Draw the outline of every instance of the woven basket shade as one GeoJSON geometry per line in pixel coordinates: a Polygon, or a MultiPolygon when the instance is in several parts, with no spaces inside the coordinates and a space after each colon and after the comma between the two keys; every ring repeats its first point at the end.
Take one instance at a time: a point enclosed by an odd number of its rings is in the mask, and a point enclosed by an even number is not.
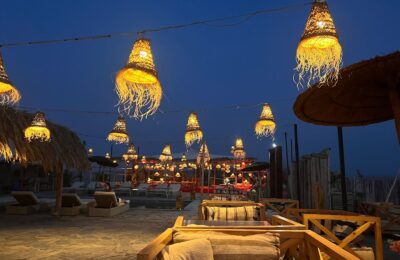
{"type": "Polygon", "coordinates": [[[265,137],[272,136],[273,136],[276,130],[276,123],[273,116],[271,108],[269,104],[264,104],[263,107],[261,114],[258,121],[256,122],[255,127],[255,134],[260,137],[265,136],[265,137]]]}
{"type": "Polygon", "coordinates": [[[304,81],[308,87],[313,83],[318,81],[322,83],[328,82],[333,85],[337,80],[339,71],[342,61],[342,49],[340,45],[336,28],[329,10],[328,5],[325,0],[317,0],[313,2],[311,11],[309,16],[302,36],[298,46],[296,55],[298,76],[298,84],[302,85],[304,81]]]}
{"type": "Polygon", "coordinates": [[[0,104],[3,105],[11,105],[17,103],[20,99],[21,98],[19,92],[12,83],[9,79],[9,78],[5,70],[1,53],[0,54],[0,104]]]}
{"type": "Polygon", "coordinates": [[[120,114],[113,128],[108,135],[107,140],[119,144],[125,143],[129,143],[129,137],[126,128],[126,123],[124,118],[120,114]]]}
{"type": "Polygon", "coordinates": [[[34,117],[30,126],[25,129],[24,134],[26,139],[30,142],[34,140],[38,140],[44,142],[50,141],[50,137],[51,137],[50,131],[47,127],[45,119],[45,116],[43,112],[37,112],[34,116],[34,117]]]}
{"type": "Polygon", "coordinates": [[[126,153],[122,156],[125,161],[132,160],[137,160],[138,158],[137,152],[135,147],[133,143],[130,143],[128,149],[126,153]]]}
{"type": "Polygon", "coordinates": [[[173,157],[172,159],[171,148],[169,144],[166,144],[159,158],[161,162],[167,162],[172,161],[173,157]]]}
{"type": "Polygon", "coordinates": [[[155,67],[151,50],[150,41],[147,39],[142,38],[137,40],[134,44],[126,66],[119,71],[116,77],[116,91],[119,98],[119,104],[123,111],[130,116],[141,118],[154,114],[160,105],[162,96],[162,90],[155,67]]]}
{"type": "Polygon", "coordinates": [[[232,151],[234,159],[242,159],[246,158],[246,154],[245,152],[242,137],[241,139],[240,137],[236,139],[235,144],[232,151]]]}
{"type": "Polygon", "coordinates": [[[191,112],[188,119],[187,126],[185,134],[185,143],[187,147],[191,146],[194,142],[198,142],[203,138],[203,134],[198,121],[198,117],[196,113],[195,112],[191,112]]]}
{"type": "Polygon", "coordinates": [[[203,142],[200,148],[197,158],[197,164],[201,164],[203,157],[203,152],[204,154],[204,163],[207,163],[211,160],[208,148],[206,142],[203,142]]]}
{"type": "Polygon", "coordinates": [[[320,88],[311,88],[299,95],[294,104],[293,110],[297,117],[303,121],[319,125],[336,126],[362,126],[386,121],[391,119],[395,119],[399,139],[400,141],[400,52],[396,52],[385,56],[378,57],[351,65],[341,70],[339,80],[336,86],[332,88],[327,85],[320,88]]]}

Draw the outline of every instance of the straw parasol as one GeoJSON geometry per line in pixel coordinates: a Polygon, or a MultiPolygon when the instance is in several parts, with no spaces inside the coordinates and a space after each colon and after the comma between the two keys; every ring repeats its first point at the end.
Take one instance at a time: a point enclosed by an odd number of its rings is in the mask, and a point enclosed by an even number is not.
{"type": "Polygon", "coordinates": [[[396,124],[398,138],[400,143],[400,52],[394,52],[394,53],[364,61],[348,66],[340,71],[339,79],[335,87],[324,85],[319,88],[311,88],[299,95],[295,102],[293,109],[297,117],[303,121],[319,125],[334,126],[362,126],[381,122],[394,119],[396,124]]]}
{"type": "Polygon", "coordinates": [[[24,131],[31,123],[34,117],[33,115],[22,111],[17,111],[9,107],[0,107],[0,157],[3,157],[6,161],[15,162],[17,161],[23,165],[27,165],[32,162],[40,162],[45,172],[57,174],[56,195],[56,215],[61,207],[61,195],[63,183],[63,170],[67,168],[72,168],[80,170],[88,170],[90,165],[87,159],[87,154],[84,146],[77,135],[67,128],[60,126],[48,121],[46,123],[48,128],[52,134],[52,138],[51,142],[39,142],[37,141],[27,142],[24,136],[24,131]]]}

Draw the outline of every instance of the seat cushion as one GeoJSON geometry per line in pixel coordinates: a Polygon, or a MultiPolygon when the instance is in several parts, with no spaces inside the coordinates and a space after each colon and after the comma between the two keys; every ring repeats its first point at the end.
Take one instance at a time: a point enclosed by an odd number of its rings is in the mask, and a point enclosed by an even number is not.
{"type": "Polygon", "coordinates": [[[39,204],[39,200],[38,199],[34,193],[30,191],[15,191],[10,194],[17,200],[19,206],[30,206],[39,204]]]}
{"type": "Polygon", "coordinates": [[[195,239],[180,243],[172,244],[163,249],[162,254],[162,259],[167,260],[213,260],[213,250],[210,241],[206,239],[195,239]]]}
{"type": "Polygon", "coordinates": [[[80,198],[77,194],[73,193],[63,193],[62,196],[62,207],[68,207],[81,206],[82,204],[80,200],[80,198]]]}
{"type": "Polygon", "coordinates": [[[256,215],[256,211],[255,206],[250,206],[228,207],[213,207],[207,206],[205,207],[206,215],[206,220],[212,220],[229,221],[233,220],[240,221],[245,221],[250,220],[248,221],[258,220],[258,217],[256,215]]]}
{"type": "Polygon", "coordinates": [[[279,247],[280,241],[279,234],[271,233],[265,233],[245,236],[224,234],[223,232],[209,231],[188,232],[176,231],[173,236],[174,244],[199,239],[208,239],[211,243],[213,249],[214,259],[279,259],[280,252],[279,247]]]}
{"type": "Polygon", "coordinates": [[[117,206],[118,205],[116,196],[114,192],[95,192],[94,197],[96,201],[96,207],[101,208],[112,208],[117,206]]]}

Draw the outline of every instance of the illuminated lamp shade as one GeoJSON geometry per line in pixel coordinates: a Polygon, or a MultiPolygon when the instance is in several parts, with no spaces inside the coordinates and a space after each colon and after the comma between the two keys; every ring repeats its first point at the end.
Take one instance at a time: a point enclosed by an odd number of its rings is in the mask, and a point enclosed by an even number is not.
{"type": "Polygon", "coordinates": [[[137,160],[138,158],[138,157],[135,147],[133,143],[130,143],[130,144],[126,153],[122,156],[125,161],[132,160],[137,160]]]}
{"type": "Polygon", "coordinates": [[[239,137],[238,137],[235,142],[232,153],[233,153],[233,157],[236,159],[242,159],[246,158],[246,154],[244,150],[243,140],[239,137]]]}
{"type": "Polygon", "coordinates": [[[178,171],[175,175],[175,177],[180,178],[181,176],[181,175],[178,171]]]}
{"type": "Polygon", "coordinates": [[[342,48],[339,42],[338,35],[333,20],[329,11],[327,2],[324,0],[315,0],[312,5],[312,8],[306,24],[305,29],[298,46],[296,55],[297,65],[296,70],[298,73],[298,86],[302,86],[305,81],[307,86],[308,87],[319,81],[321,84],[326,83],[335,85],[337,81],[340,68],[342,64],[342,48]]]}
{"type": "Polygon", "coordinates": [[[276,124],[272,112],[271,108],[269,104],[264,104],[263,107],[261,114],[258,121],[256,122],[255,127],[255,133],[257,137],[264,137],[273,136],[276,130],[276,124]]]}
{"type": "Polygon", "coordinates": [[[169,144],[166,144],[159,158],[161,162],[167,162],[172,161],[173,157],[172,159],[171,148],[169,144]]]}
{"type": "Polygon", "coordinates": [[[19,101],[21,97],[18,90],[16,88],[11,82],[5,70],[1,53],[0,54],[0,104],[3,105],[11,105],[15,104],[19,101]]]}
{"type": "Polygon", "coordinates": [[[42,142],[46,142],[50,141],[50,137],[51,137],[50,131],[47,127],[45,119],[45,116],[43,112],[37,112],[34,116],[31,125],[25,129],[24,134],[25,138],[30,142],[34,140],[38,140],[42,142]]]}
{"type": "Polygon", "coordinates": [[[150,43],[149,39],[139,38],[134,44],[126,66],[119,71],[116,77],[116,92],[119,98],[119,106],[127,115],[138,118],[146,117],[155,113],[160,105],[162,97],[162,88],[160,84],[153,60],[150,43]]]}
{"type": "Polygon", "coordinates": [[[190,147],[194,142],[198,142],[203,138],[203,134],[199,124],[197,115],[195,112],[191,112],[188,119],[187,126],[185,134],[185,142],[187,147],[190,147]]]}
{"type": "Polygon", "coordinates": [[[119,115],[119,116],[113,128],[108,135],[107,140],[111,142],[114,142],[118,144],[127,143],[129,142],[129,137],[127,133],[125,120],[122,115],[119,115]]]}
{"type": "Polygon", "coordinates": [[[206,164],[210,161],[210,156],[208,148],[206,143],[204,142],[203,142],[200,148],[197,158],[197,164],[201,165],[200,164],[202,163],[202,158],[205,165],[206,164]],[[204,158],[203,160],[203,156],[204,154],[204,158]]]}
{"type": "Polygon", "coordinates": [[[110,159],[111,158],[109,153],[106,153],[105,156],[106,159],[110,159]]]}

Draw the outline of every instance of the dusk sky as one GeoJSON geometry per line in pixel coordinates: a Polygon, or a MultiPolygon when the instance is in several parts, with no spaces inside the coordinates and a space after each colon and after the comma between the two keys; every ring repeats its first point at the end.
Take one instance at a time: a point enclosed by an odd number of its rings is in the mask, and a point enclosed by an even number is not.
{"type": "MultiPolygon", "coordinates": [[[[189,112],[196,111],[211,153],[228,155],[236,136],[242,137],[248,155],[266,161],[271,139],[257,139],[254,133],[254,125],[261,111],[260,103],[266,102],[270,103],[277,122],[276,142],[284,146],[284,131],[288,132],[289,138],[293,138],[293,123],[299,124],[299,146],[301,155],[317,152],[331,147],[332,170],[338,170],[337,131],[335,127],[325,127],[305,123],[297,119],[292,110],[293,103],[300,92],[293,81],[296,48],[303,31],[310,9],[310,5],[290,11],[259,15],[235,26],[220,26],[229,23],[234,23],[240,20],[215,23],[213,27],[201,25],[182,29],[145,34],[151,40],[154,59],[164,93],[160,110],[164,111],[141,121],[127,119],[128,130],[134,144],[141,149],[139,153],[149,155],[160,154],[165,143],[170,143],[173,153],[185,151],[184,133],[189,112]]],[[[117,117],[117,96],[114,90],[115,75],[125,64],[136,36],[48,45],[25,46],[1,49],[7,74],[22,94],[20,108],[28,107],[30,112],[44,110],[47,119],[70,128],[78,134],[97,155],[103,155],[110,150],[110,143],[105,140],[117,117]],[[106,112],[111,113],[93,113],[73,112],[70,110],[106,112]],[[55,111],[57,108],[70,112],[55,111]]],[[[133,32],[145,29],[234,15],[307,2],[290,0],[271,1],[251,0],[230,1],[226,0],[112,1],[15,1],[2,1],[0,12],[0,43],[53,39],[122,32],[133,32]]],[[[399,25],[400,1],[333,0],[328,3],[338,31],[344,54],[344,66],[379,55],[384,55],[399,50],[400,42],[399,25]]],[[[394,175],[400,167],[400,147],[397,140],[393,120],[364,127],[344,128],[345,153],[347,175],[353,175],[358,168],[365,175],[394,175]]],[[[116,145],[114,149],[114,155],[119,155],[126,151],[127,145],[116,145]]]]}

